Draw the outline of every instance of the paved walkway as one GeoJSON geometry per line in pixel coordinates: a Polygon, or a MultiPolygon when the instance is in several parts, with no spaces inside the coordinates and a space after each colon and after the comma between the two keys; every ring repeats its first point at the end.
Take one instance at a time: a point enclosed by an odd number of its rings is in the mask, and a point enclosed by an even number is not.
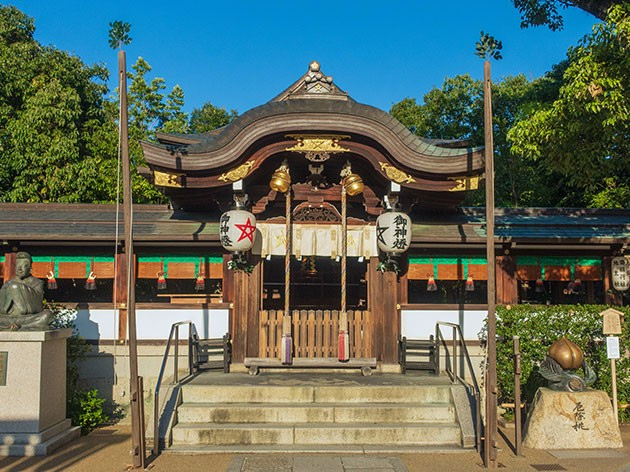
{"type": "MultiPolygon", "coordinates": [[[[451,453],[393,454],[382,455],[344,454],[299,455],[295,454],[238,454],[185,455],[163,454],[153,460],[149,460],[146,470],[154,472],[275,472],[405,472],[469,472],[483,469],[481,457],[474,451],[451,453]]],[[[30,458],[0,457],[0,470],[14,472],[123,472],[131,469],[132,459],[130,453],[131,444],[129,425],[116,425],[98,430],[69,444],[46,457],[30,458]]],[[[515,457],[510,445],[512,430],[500,429],[505,436],[500,438],[499,462],[502,470],[535,472],[541,471],[612,472],[630,472],[630,424],[621,427],[624,447],[619,450],[565,451],[553,452],[525,449],[522,457],[515,457]]]]}

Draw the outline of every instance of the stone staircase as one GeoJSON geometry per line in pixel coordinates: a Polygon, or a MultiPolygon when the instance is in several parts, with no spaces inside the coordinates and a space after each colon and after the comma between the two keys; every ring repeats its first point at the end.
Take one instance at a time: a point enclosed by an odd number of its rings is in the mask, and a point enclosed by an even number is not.
{"type": "MultiPolygon", "coordinates": [[[[475,442],[471,412],[465,387],[450,384],[446,379],[424,376],[425,381],[409,382],[409,376],[386,376],[399,381],[385,386],[381,374],[366,378],[343,375],[334,378],[311,375],[300,378],[285,374],[282,378],[270,375],[244,376],[240,384],[235,377],[231,384],[193,383],[182,386],[182,402],[177,409],[176,424],[171,430],[170,445],[165,452],[193,453],[198,452],[336,452],[363,452],[412,451],[472,448],[475,442]]],[[[230,374],[223,377],[237,376],[242,374],[230,374]]]]}

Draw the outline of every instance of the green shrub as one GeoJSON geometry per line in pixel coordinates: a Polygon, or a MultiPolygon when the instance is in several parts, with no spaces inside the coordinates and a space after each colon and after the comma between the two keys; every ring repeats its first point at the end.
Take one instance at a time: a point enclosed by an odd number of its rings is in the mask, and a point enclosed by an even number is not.
{"type": "Polygon", "coordinates": [[[79,390],[74,390],[68,397],[67,408],[73,425],[77,425],[81,427],[82,434],[87,434],[98,426],[107,422],[109,418],[105,413],[103,408],[105,400],[99,397],[99,393],[97,389],[92,389],[87,391],[79,390]]]}
{"type": "MultiPolygon", "coordinates": [[[[522,399],[530,405],[539,386],[546,386],[546,381],[538,372],[538,365],[545,358],[548,348],[561,337],[565,336],[582,348],[586,360],[597,374],[597,380],[592,387],[612,394],[611,383],[610,361],[607,357],[605,336],[602,332],[603,323],[600,313],[610,307],[599,305],[518,305],[510,307],[497,306],[497,378],[499,390],[499,403],[514,401],[513,336],[519,336],[522,362],[522,399]]],[[[619,336],[622,358],[616,361],[618,398],[619,403],[624,404],[630,403],[630,323],[624,323],[623,334],[619,336]]],[[[630,410],[621,408],[619,414],[622,421],[630,421],[630,410]]],[[[630,309],[623,307],[613,307],[624,313],[626,320],[630,320],[630,309]]]]}
{"type": "Polygon", "coordinates": [[[58,304],[47,303],[47,307],[55,314],[51,327],[59,329],[66,328],[73,328],[73,334],[67,340],[66,393],[66,411],[74,426],[80,426],[83,434],[87,434],[101,424],[106,423],[110,418],[104,411],[105,400],[98,397],[98,389],[82,390],[78,388],[79,374],[78,363],[84,360],[86,355],[90,350],[90,346],[86,340],[78,335],[75,323],[77,311],[58,304]]]}

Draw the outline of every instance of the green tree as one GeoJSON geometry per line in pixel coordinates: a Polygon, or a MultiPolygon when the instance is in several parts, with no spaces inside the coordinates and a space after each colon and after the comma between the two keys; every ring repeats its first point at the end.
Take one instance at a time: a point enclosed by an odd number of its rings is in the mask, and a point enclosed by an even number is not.
{"type": "Polygon", "coordinates": [[[564,20],[559,10],[571,7],[576,7],[593,15],[600,20],[606,19],[607,12],[613,5],[621,5],[628,0],[512,0],[512,2],[521,14],[521,27],[525,28],[533,26],[546,26],[553,30],[561,30],[564,25],[564,20]]]}
{"type": "Polygon", "coordinates": [[[122,45],[129,45],[133,39],[129,35],[131,30],[131,26],[128,22],[124,22],[117,20],[109,23],[110,28],[109,33],[109,38],[108,43],[112,49],[122,49],[122,45]]]}
{"type": "Polygon", "coordinates": [[[184,91],[179,85],[175,85],[167,97],[164,112],[164,117],[165,121],[161,131],[168,133],[185,133],[189,131],[188,116],[183,110],[184,102],[184,91]]]}
{"type": "Polygon", "coordinates": [[[215,106],[210,102],[206,102],[201,108],[195,108],[191,113],[189,125],[191,132],[199,134],[208,132],[221,127],[225,126],[233,121],[238,115],[237,110],[230,110],[229,112],[223,107],[220,108],[215,106]]]}
{"type": "Polygon", "coordinates": [[[0,171],[0,201],[23,201],[42,202],[51,201],[74,202],[87,198],[96,201],[108,198],[95,183],[100,180],[99,157],[87,154],[89,131],[103,121],[102,109],[107,71],[101,66],[87,66],[76,57],[51,47],[43,47],[32,38],[35,30],[33,19],[11,6],[0,6],[0,150],[3,162],[0,171]],[[82,187],[90,190],[88,195],[82,195],[82,187]]]}
{"type": "MultiPolygon", "coordinates": [[[[548,95],[553,84],[549,78],[544,84],[528,81],[523,75],[505,78],[492,84],[495,157],[495,176],[496,205],[509,207],[554,205],[564,200],[566,187],[559,185],[558,175],[537,168],[537,164],[511,152],[511,145],[507,140],[507,134],[510,128],[544,97],[548,95]]],[[[483,94],[481,81],[474,80],[468,74],[445,79],[441,88],[432,89],[423,98],[423,104],[418,104],[414,98],[407,98],[393,105],[390,113],[419,136],[436,139],[464,139],[471,146],[484,146],[483,115],[483,94]]],[[[480,189],[467,196],[466,205],[483,205],[485,201],[484,190],[480,189]]]]}
{"type": "Polygon", "coordinates": [[[568,185],[581,191],[582,197],[580,204],[587,205],[630,207],[627,182],[630,177],[630,125],[630,50],[628,45],[630,37],[630,4],[612,8],[605,22],[595,26],[592,34],[586,36],[579,45],[568,52],[568,64],[563,74],[557,96],[553,100],[539,103],[525,119],[519,121],[508,134],[514,152],[535,160],[540,167],[561,174],[568,185]],[[607,205],[604,196],[614,194],[616,200],[607,205]]]}

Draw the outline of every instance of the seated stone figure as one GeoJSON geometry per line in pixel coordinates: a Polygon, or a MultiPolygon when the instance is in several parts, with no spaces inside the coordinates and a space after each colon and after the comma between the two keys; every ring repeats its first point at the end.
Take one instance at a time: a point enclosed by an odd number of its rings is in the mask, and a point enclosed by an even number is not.
{"type": "Polygon", "coordinates": [[[15,276],[4,284],[0,289],[0,330],[24,330],[37,331],[50,329],[50,324],[53,318],[53,313],[49,310],[43,308],[43,298],[44,294],[43,281],[31,275],[32,261],[30,254],[23,252],[17,252],[16,260],[15,276]]]}

